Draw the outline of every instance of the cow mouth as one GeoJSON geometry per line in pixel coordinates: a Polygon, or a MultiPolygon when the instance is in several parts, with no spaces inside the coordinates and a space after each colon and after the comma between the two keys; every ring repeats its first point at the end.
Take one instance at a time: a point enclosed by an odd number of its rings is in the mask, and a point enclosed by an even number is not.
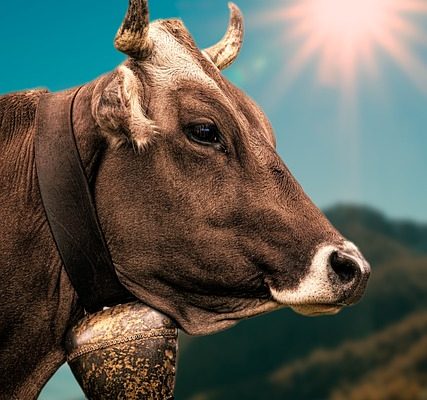
{"type": "Polygon", "coordinates": [[[300,304],[290,305],[290,308],[297,313],[306,316],[336,315],[344,306],[343,304],[321,303],[314,303],[312,304],[300,304]]]}

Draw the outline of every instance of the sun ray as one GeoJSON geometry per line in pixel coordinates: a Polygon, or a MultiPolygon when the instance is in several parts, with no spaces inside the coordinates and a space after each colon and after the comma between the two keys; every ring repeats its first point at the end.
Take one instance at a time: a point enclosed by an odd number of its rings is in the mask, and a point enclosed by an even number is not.
{"type": "Polygon", "coordinates": [[[312,57],[316,52],[320,43],[320,39],[312,35],[306,40],[296,53],[290,60],[288,66],[289,66],[289,70],[296,74],[312,57]]]}
{"type": "Polygon", "coordinates": [[[423,0],[294,0],[286,2],[281,8],[263,16],[262,21],[270,23],[274,21],[281,21],[285,27],[282,39],[283,44],[294,43],[292,56],[288,56],[282,72],[295,77],[302,71],[305,65],[316,60],[318,64],[318,84],[334,85],[349,96],[354,95],[349,92],[354,91],[361,71],[368,71],[373,78],[380,76],[379,50],[389,56],[421,91],[427,94],[427,66],[416,52],[414,45],[427,47],[427,33],[416,18],[427,15],[427,2],[423,0]]]}
{"type": "Polygon", "coordinates": [[[410,21],[406,19],[400,15],[391,15],[388,20],[388,30],[394,33],[396,40],[399,38],[406,39],[407,41],[422,45],[427,46],[427,34],[421,29],[410,21]]]}
{"type": "Polygon", "coordinates": [[[413,82],[417,87],[420,90],[425,94],[427,94],[427,66],[423,63],[421,59],[414,54],[400,41],[396,40],[390,35],[383,34],[376,39],[380,42],[382,46],[392,57],[392,58],[401,68],[413,82]]]}
{"type": "Polygon", "coordinates": [[[425,1],[421,0],[402,0],[398,1],[394,1],[394,7],[396,11],[401,12],[422,13],[427,13],[427,5],[425,1]]]}

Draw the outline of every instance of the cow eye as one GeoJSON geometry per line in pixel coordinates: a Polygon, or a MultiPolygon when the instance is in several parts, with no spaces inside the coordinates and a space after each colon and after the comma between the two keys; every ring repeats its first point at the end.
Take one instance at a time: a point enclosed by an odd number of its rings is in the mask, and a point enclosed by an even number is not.
{"type": "Polygon", "coordinates": [[[215,124],[205,123],[201,124],[196,124],[185,127],[185,132],[190,139],[200,144],[206,145],[210,145],[220,143],[220,134],[219,130],[215,124]]]}

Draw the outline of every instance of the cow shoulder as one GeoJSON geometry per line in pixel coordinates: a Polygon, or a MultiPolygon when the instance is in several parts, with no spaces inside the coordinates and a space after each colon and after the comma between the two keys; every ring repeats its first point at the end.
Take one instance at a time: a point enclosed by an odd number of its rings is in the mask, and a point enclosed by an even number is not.
{"type": "Polygon", "coordinates": [[[7,94],[0,97],[0,140],[8,139],[13,135],[20,132],[26,131],[34,125],[35,117],[38,103],[41,95],[48,91],[44,89],[35,89],[37,90],[32,90],[7,94]]]}

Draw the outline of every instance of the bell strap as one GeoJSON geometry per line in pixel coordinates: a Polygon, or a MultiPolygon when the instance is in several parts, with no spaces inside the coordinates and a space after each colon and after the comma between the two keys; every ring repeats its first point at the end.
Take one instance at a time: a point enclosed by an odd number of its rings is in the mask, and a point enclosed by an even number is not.
{"type": "Polygon", "coordinates": [[[103,234],[98,219],[87,178],[85,174],[76,143],[72,121],[73,105],[80,88],[69,91],[56,93],[46,93],[41,96],[36,115],[35,150],[35,162],[42,201],[54,239],[66,271],[81,303],[88,312],[95,312],[105,307],[127,302],[135,299],[119,281],[103,234]]]}

